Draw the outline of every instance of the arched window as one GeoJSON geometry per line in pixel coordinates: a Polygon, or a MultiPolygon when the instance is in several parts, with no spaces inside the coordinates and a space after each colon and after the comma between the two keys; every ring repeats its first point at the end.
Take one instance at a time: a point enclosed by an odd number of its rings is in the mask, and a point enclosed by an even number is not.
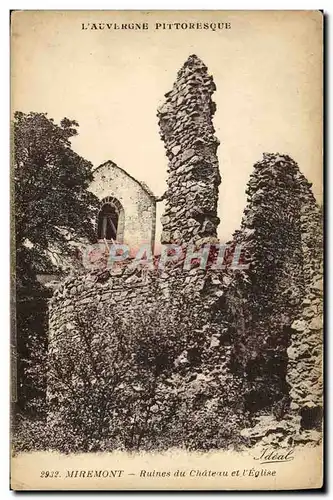
{"type": "Polygon", "coordinates": [[[97,233],[98,239],[105,239],[109,241],[114,240],[122,243],[124,224],[124,211],[120,202],[116,198],[108,197],[102,200],[100,211],[98,215],[97,233]]]}
{"type": "Polygon", "coordinates": [[[98,226],[98,239],[116,240],[117,233],[118,219],[118,215],[114,207],[109,204],[105,204],[99,213],[98,226]]]}

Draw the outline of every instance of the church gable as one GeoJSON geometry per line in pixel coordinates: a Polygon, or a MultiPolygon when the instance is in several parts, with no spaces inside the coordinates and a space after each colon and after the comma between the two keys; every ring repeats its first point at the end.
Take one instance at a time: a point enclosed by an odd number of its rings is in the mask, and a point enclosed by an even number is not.
{"type": "Polygon", "coordinates": [[[96,230],[98,239],[112,240],[129,245],[130,248],[136,248],[144,244],[150,244],[153,248],[155,235],[156,201],[154,195],[145,184],[139,182],[110,160],[95,169],[94,174],[94,179],[89,189],[101,200],[100,210],[96,224],[96,230]]]}

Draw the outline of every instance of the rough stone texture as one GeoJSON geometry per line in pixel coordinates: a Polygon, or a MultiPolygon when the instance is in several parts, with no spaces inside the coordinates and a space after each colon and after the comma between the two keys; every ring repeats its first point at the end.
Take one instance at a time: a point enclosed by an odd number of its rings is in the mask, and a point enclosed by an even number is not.
{"type": "MultiPolygon", "coordinates": [[[[216,214],[218,192],[217,188],[220,181],[216,151],[218,141],[213,135],[214,131],[211,120],[214,109],[210,96],[215,88],[212,78],[207,75],[207,67],[195,56],[191,56],[179,73],[174,89],[168,97],[171,113],[166,112],[168,104],[159,110],[161,133],[165,138],[168,152],[171,147],[173,151],[166,154],[171,158],[169,186],[173,186],[165,195],[167,206],[162,222],[164,230],[161,243],[174,242],[186,244],[196,241],[199,245],[207,241],[206,236],[213,236],[216,242],[216,228],[218,221],[216,214]],[[172,121],[176,137],[174,141],[167,130],[172,121]],[[164,238],[169,230],[171,238],[164,238]]],[[[182,271],[183,260],[176,267],[171,263],[163,270],[148,271],[139,269],[133,272],[121,267],[111,271],[103,270],[107,259],[102,259],[95,264],[96,269],[86,275],[68,278],[55,293],[50,303],[50,352],[71,326],[74,317],[87,307],[90,303],[121,302],[124,314],[134,308],[148,308],[156,299],[156,283],[167,301],[172,288],[177,288],[188,294],[195,307],[213,310],[230,281],[205,272],[194,261],[189,271],[182,271]]],[[[117,196],[125,210],[125,221],[124,242],[139,241],[136,230],[138,226],[142,226],[142,206],[135,207],[133,230],[126,239],[127,232],[128,204],[134,205],[143,195],[146,203],[152,205],[151,196],[110,161],[95,171],[95,179],[91,188],[96,195],[102,199],[108,196],[117,196]]],[[[227,331],[226,325],[219,319],[218,331],[210,325],[212,333],[211,344],[211,358],[218,357],[220,365],[219,374],[223,376],[227,375],[230,349],[224,336],[227,331]]],[[[146,232],[147,224],[143,224],[143,231],[146,232]]]]}
{"type": "Polygon", "coordinates": [[[241,435],[248,439],[252,446],[259,444],[261,448],[267,446],[270,450],[274,447],[279,449],[286,448],[290,450],[292,446],[308,444],[314,445],[319,443],[321,439],[321,434],[318,430],[310,429],[307,430],[302,427],[301,422],[301,417],[291,414],[282,420],[278,420],[271,415],[262,415],[255,418],[255,425],[250,428],[242,428],[241,435]]]}
{"type": "Polygon", "coordinates": [[[145,272],[143,273],[142,269],[129,271],[119,267],[111,273],[107,270],[101,271],[92,271],[91,273],[79,276],[73,276],[68,278],[58,287],[50,301],[50,313],[49,317],[50,337],[50,347],[52,348],[53,342],[61,336],[61,332],[71,327],[71,323],[76,316],[80,314],[80,311],[85,310],[90,304],[117,303],[121,303],[125,312],[128,307],[135,307],[142,308],[149,305],[149,301],[152,300],[152,294],[150,289],[151,281],[151,276],[145,272]]]}
{"type": "MultiPolygon", "coordinates": [[[[240,230],[235,232],[234,243],[243,245],[243,258],[251,264],[248,270],[201,270],[195,261],[187,272],[182,270],[182,263],[167,266],[163,271],[130,270],[126,267],[112,270],[101,269],[76,277],[70,277],[58,288],[50,302],[50,349],[61,349],[61,336],[72,328],[72,319],[90,304],[120,303],[124,316],[137,308],[147,308],[157,300],[156,285],[162,292],[161,309],[172,288],[181,290],[191,297],[194,309],[211,312],[211,318],[205,326],[210,340],[207,363],[190,383],[196,384],[205,379],[205,390],[213,394],[208,403],[214,406],[214,387],[226,387],[225,392],[236,392],[242,412],[251,414],[259,422],[252,431],[245,429],[243,434],[253,439],[270,434],[269,425],[275,428],[277,442],[281,427],[288,434],[288,429],[312,429],[316,427],[321,403],[321,316],[322,312],[321,279],[321,214],[311,191],[311,186],[300,172],[296,163],[287,155],[265,154],[262,161],[256,164],[247,188],[248,200],[240,230]],[[286,414],[291,420],[277,425],[286,414]]],[[[168,189],[165,195],[166,210],[162,220],[163,228],[162,243],[180,243],[184,246],[216,241],[218,187],[220,180],[216,155],[217,144],[211,119],[215,109],[210,97],[215,87],[205,65],[195,56],[190,56],[179,73],[173,89],[159,112],[161,135],[165,142],[169,165],[168,189]]],[[[119,182],[118,198],[125,208],[125,221],[127,206],[124,196],[132,196],[135,182],[108,163],[96,172],[94,191],[100,198],[116,194],[112,187],[115,179],[119,182]],[[130,184],[132,191],[125,190],[130,184]]],[[[142,224],[142,207],[134,212],[133,232],[129,232],[129,240],[139,242],[140,228],[148,235],[151,222],[142,224]]],[[[151,196],[138,186],[135,201],[145,200],[147,210],[153,207],[151,196]]]]}
{"type": "Polygon", "coordinates": [[[291,332],[290,345],[287,351],[288,361],[287,381],[290,387],[291,409],[301,416],[301,425],[303,429],[321,428],[323,385],[323,354],[322,350],[323,338],[323,236],[322,232],[323,224],[322,210],[317,206],[305,180],[302,176],[302,191],[301,196],[302,204],[300,214],[301,242],[303,261],[304,283],[304,291],[299,311],[291,326],[291,332]]]}
{"type": "Polygon", "coordinates": [[[314,274],[312,281],[308,288],[304,299],[302,303],[301,311],[298,317],[291,325],[291,342],[287,351],[288,357],[288,367],[286,380],[290,386],[291,408],[294,412],[301,416],[301,424],[304,429],[316,428],[320,429],[322,413],[323,378],[322,355],[323,319],[323,280],[322,273],[314,274]]]}
{"type": "Polygon", "coordinates": [[[123,208],[123,217],[120,223],[119,237],[117,236],[117,241],[127,244],[132,249],[136,249],[143,244],[148,244],[153,247],[155,239],[156,203],[154,196],[146,185],[136,180],[119,167],[109,160],[94,170],[94,179],[91,184],[90,189],[101,201],[109,197],[116,198],[123,208]]]}
{"type": "Polygon", "coordinates": [[[246,282],[240,280],[239,288],[246,299],[243,310],[244,319],[243,330],[238,328],[238,337],[234,346],[234,355],[239,367],[247,373],[248,387],[248,405],[258,409],[268,403],[273,404],[278,416],[291,401],[291,409],[301,409],[305,405],[316,407],[320,404],[321,387],[322,299],[320,292],[322,256],[321,212],[311,191],[311,185],[300,172],[296,163],[288,156],[276,154],[265,154],[263,160],[256,164],[247,189],[248,200],[241,226],[235,237],[249,257],[251,263],[246,282]]]}
{"type": "Polygon", "coordinates": [[[166,102],[159,109],[158,113],[161,137],[164,141],[169,164],[168,190],[165,196],[166,206],[162,222],[163,229],[162,236],[162,243],[175,243],[179,244],[193,242],[201,244],[216,237],[216,229],[219,222],[217,215],[218,189],[220,182],[220,177],[216,152],[219,142],[214,135],[215,131],[212,122],[212,117],[215,111],[215,105],[211,99],[212,94],[216,88],[212,78],[207,72],[207,68],[197,56],[191,55],[178,73],[178,77],[172,90],[166,94],[166,102]]]}

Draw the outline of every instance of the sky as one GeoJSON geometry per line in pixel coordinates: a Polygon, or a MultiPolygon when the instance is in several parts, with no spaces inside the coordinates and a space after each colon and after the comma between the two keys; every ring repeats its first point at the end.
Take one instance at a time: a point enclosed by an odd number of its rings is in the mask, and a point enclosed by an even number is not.
{"type": "MultiPolygon", "coordinates": [[[[167,162],[163,143],[159,136],[157,109],[165,100],[164,94],[171,89],[179,70],[190,54],[195,54],[203,60],[214,79],[217,89],[213,96],[217,109],[213,121],[220,144],[218,155],[222,180],[218,210],[220,219],[219,236],[225,242],[238,227],[246,201],[245,189],[255,162],[261,160],[263,152],[277,152],[290,155],[313,185],[314,194],[321,202],[322,192],[322,19],[320,11],[156,11],[152,13],[101,11],[28,11],[15,13],[12,17],[12,111],[45,112],[58,123],[64,116],[79,122],[79,136],[72,140],[73,149],[96,166],[110,159],[136,178],[145,182],[158,197],[166,190],[167,162]],[[230,23],[232,29],[156,29],[155,22],[205,23],[230,23]],[[148,30],[111,29],[95,30],[82,28],[99,22],[106,23],[148,23],[148,30]]],[[[164,207],[158,203],[157,218],[157,238],[161,230],[159,219],[164,207]]]]}

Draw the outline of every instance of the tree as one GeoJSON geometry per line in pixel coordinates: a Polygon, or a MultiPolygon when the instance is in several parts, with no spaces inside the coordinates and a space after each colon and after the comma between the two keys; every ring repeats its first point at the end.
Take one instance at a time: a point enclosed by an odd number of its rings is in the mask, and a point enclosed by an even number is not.
{"type": "Polygon", "coordinates": [[[51,268],[50,255],[54,251],[63,255],[71,253],[68,235],[75,237],[86,237],[93,241],[95,237],[92,221],[97,207],[97,198],[87,189],[93,178],[92,164],[73,151],[69,139],[77,134],[78,123],[65,118],[58,125],[44,113],[33,113],[25,114],[17,111],[14,116],[14,172],[15,202],[15,229],[16,247],[19,253],[23,247],[31,249],[22,253],[22,259],[28,259],[28,254],[32,254],[32,271],[39,272],[47,271],[51,268]]]}
{"type": "MultiPolygon", "coordinates": [[[[46,354],[47,290],[37,282],[38,273],[59,272],[59,264],[64,257],[73,255],[73,248],[69,242],[83,238],[93,241],[95,237],[93,221],[97,213],[98,199],[87,189],[93,178],[92,164],[72,150],[70,139],[77,135],[78,122],[64,118],[58,125],[44,113],[29,113],[15,112],[13,123],[13,156],[14,168],[13,191],[14,209],[13,218],[15,239],[16,301],[17,348],[18,356],[19,405],[21,409],[27,409],[26,402],[36,394],[42,394],[45,388],[45,377],[41,376],[46,354]],[[40,360],[40,370],[36,368],[36,359],[40,360]],[[34,374],[40,374],[35,381],[36,386],[34,391],[34,374]]],[[[35,407],[40,408],[39,402],[35,407]]]]}

